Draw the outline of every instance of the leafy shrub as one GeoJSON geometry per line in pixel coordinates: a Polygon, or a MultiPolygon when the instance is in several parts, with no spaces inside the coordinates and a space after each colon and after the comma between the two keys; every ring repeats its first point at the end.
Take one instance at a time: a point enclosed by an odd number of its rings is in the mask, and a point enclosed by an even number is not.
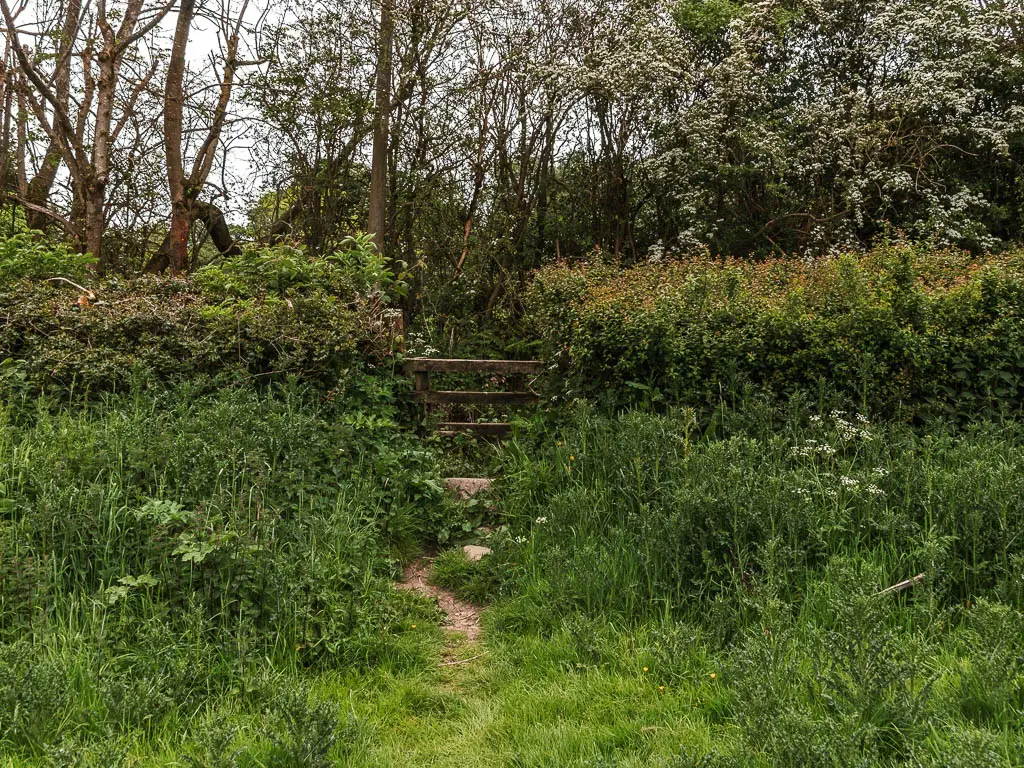
{"type": "MultiPolygon", "coordinates": [[[[133,383],[172,385],[186,381],[209,388],[239,381],[263,385],[292,376],[329,389],[350,374],[388,362],[392,341],[376,316],[384,291],[400,292],[403,284],[362,240],[354,240],[350,249],[319,260],[290,247],[249,251],[204,269],[190,279],[148,277],[99,281],[81,278],[92,294],[83,294],[68,282],[19,281],[0,285],[0,312],[7,320],[0,328],[0,357],[23,362],[26,380],[35,388],[90,394],[128,389],[133,383]]],[[[31,240],[9,246],[21,254],[30,253],[31,240]]]]}
{"type": "Polygon", "coordinates": [[[134,381],[169,385],[189,381],[209,387],[239,381],[264,384],[292,375],[328,387],[365,361],[383,360],[385,340],[375,331],[365,313],[328,299],[279,300],[248,299],[222,303],[196,291],[188,281],[149,278],[125,283],[110,283],[97,289],[105,304],[81,308],[62,287],[45,284],[0,291],[0,306],[9,320],[0,330],[0,357],[24,361],[26,375],[37,388],[91,394],[128,389],[134,381]]]}
{"type": "Polygon", "coordinates": [[[528,295],[528,307],[537,332],[547,341],[547,354],[559,363],[569,392],[597,396],[615,403],[683,403],[700,406],[715,405],[724,394],[751,388],[781,401],[798,393],[834,392],[840,404],[879,414],[939,414],[950,417],[995,417],[1019,412],[1024,398],[1024,253],[985,258],[901,244],[867,253],[812,262],[777,258],[759,263],[701,257],[622,270],[608,264],[556,265],[540,270],[528,295]]]}
{"type": "Polygon", "coordinates": [[[286,296],[305,296],[320,294],[348,299],[376,294],[382,302],[405,295],[407,288],[405,273],[396,273],[376,250],[371,235],[359,234],[342,239],[343,248],[321,257],[312,256],[305,249],[285,245],[270,247],[252,247],[237,255],[200,268],[195,275],[195,283],[208,293],[227,297],[252,298],[269,295],[286,296]]]}
{"type": "Polygon", "coordinates": [[[76,278],[85,274],[86,270],[95,260],[90,256],[78,253],[70,249],[67,245],[48,241],[38,232],[24,231],[5,238],[0,238],[0,284],[27,278],[46,279],[62,276],[76,278]]]}

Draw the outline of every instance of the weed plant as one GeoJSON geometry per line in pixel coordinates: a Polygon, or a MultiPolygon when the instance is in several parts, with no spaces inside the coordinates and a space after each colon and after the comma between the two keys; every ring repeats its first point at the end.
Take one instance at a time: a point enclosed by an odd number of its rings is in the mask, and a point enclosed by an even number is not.
{"type": "Polygon", "coordinates": [[[580,406],[556,436],[524,434],[506,449],[502,502],[505,519],[492,556],[471,565],[448,553],[439,559],[436,577],[471,599],[496,602],[489,614],[492,633],[537,638],[562,652],[567,670],[620,670],[626,657],[657,685],[689,699],[701,722],[717,734],[712,743],[686,742],[663,765],[865,765],[1019,765],[1024,758],[1024,540],[1024,505],[1016,488],[1024,463],[1024,433],[1016,423],[980,424],[963,431],[876,424],[856,413],[795,414],[781,422],[753,419],[754,405],[736,416],[719,415],[713,437],[703,433],[690,409],[659,416],[634,412],[611,417],[580,406]],[[885,590],[920,574],[906,589],[885,590]]]}
{"type": "MultiPolygon", "coordinates": [[[[390,587],[398,562],[462,521],[443,493],[434,454],[401,429],[374,397],[331,400],[295,385],[260,394],[244,388],[200,396],[187,389],[106,398],[100,402],[67,404],[9,394],[0,408],[0,745],[28,756],[141,737],[183,727],[216,696],[253,696],[276,672],[326,668],[414,667],[424,662],[419,646],[403,639],[409,623],[431,621],[430,609],[390,587]]],[[[275,693],[253,699],[296,709],[281,697],[295,686],[266,683],[275,693]]],[[[273,750],[284,755],[292,741],[321,738],[312,732],[285,737],[273,750]]],[[[312,727],[305,716],[290,716],[288,728],[312,727]]],[[[278,765],[320,764],[299,760],[278,765]]]]}

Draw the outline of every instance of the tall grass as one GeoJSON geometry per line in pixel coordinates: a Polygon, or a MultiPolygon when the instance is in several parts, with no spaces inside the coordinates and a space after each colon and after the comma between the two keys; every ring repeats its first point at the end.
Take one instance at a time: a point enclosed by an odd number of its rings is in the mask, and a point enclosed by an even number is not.
{"type": "Polygon", "coordinates": [[[788,422],[775,429],[735,429],[711,438],[700,436],[691,411],[659,417],[633,413],[610,419],[584,409],[560,439],[549,439],[536,453],[513,447],[508,456],[503,507],[514,536],[520,538],[521,583],[550,590],[552,612],[576,607],[590,614],[613,614],[631,621],[665,614],[687,616],[706,610],[721,594],[769,589],[788,599],[798,596],[811,576],[837,557],[863,557],[878,565],[874,586],[878,589],[923,572],[927,593],[944,605],[962,604],[981,596],[995,596],[1021,606],[1020,564],[1024,561],[1024,503],[1017,489],[1024,466],[1024,430],[1015,423],[979,426],[962,435],[939,430],[925,435],[900,426],[872,426],[864,416],[837,412],[788,422]]]}
{"type": "Polygon", "coordinates": [[[429,539],[448,513],[432,454],[383,415],[320,400],[304,390],[286,389],[261,395],[245,389],[198,397],[184,390],[72,405],[10,397],[0,409],[0,691],[0,743],[36,754],[83,732],[146,734],[204,706],[207,699],[255,684],[271,670],[418,664],[421,658],[402,641],[410,606],[390,588],[398,557],[429,539]]]}
{"type": "Polygon", "coordinates": [[[657,416],[634,412],[611,417],[580,407],[557,434],[527,434],[506,450],[501,506],[508,526],[493,555],[472,566],[451,555],[439,561],[439,578],[469,596],[498,600],[490,613],[492,631],[534,635],[573,645],[565,663],[577,669],[620,667],[624,646],[644,673],[705,709],[702,721],[715,733],[713,749],[684,744],[678,760],[657,764],[719,766],[860,766],[1019,765],[1024,758],[1024,504],[1017,489],[1024,463],[1024,428],[1014,423],[980,425],[962,433],[873,424],[855,413],[795,414],[785,421],[754,418],[757,407],[719,420],[715,435],[701,434],[692,410],[657,416]],[[923,579],[901,592],[885,589],[919,573],[923,579]]]}

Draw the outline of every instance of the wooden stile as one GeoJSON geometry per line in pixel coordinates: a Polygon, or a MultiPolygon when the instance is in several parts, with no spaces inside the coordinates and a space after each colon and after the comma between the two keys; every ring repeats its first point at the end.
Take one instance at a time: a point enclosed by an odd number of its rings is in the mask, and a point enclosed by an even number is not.
{"type": "Polygon", "coordinates": [[[473,359],[409,358],[404,363],[405,370],[410,373],[422,372],[455,373],[490,373],[502,375],[521,374],[540,374],[544,369],[544,362],[534,360],[495,360],[473,359]]]}
{"type": "Polygon", "coordinates": [[[429,390],[415,391],[414,396],[417,400],[430,404],[498,405],[522,405],[534,402],[539,398],[535,393],[523,391],[503,392],[451,391],[429,390]]]}
{"type": "MultiPolygon", "coordinates": [[[[404,362],[404,370],[414,378],[415,390],[412,397],[428,407],[435,405],[483,405],[512,406],[525,405],[538,401],[538,394],[524,389],[526,375],[539,375],[544,369],[544,362],[534,360],[502,360],[411,358],[404,362]],[[500,375],[513,382],[517,390],[500,392],[431,390],[430,373],[471,373],[500,375]]],[[[480,436],[501,437],[507,435],[512,427],[506,422],[486,423],[449,421],[440,423],[438,434],[448,436],[467,434],[480,436]]]]}

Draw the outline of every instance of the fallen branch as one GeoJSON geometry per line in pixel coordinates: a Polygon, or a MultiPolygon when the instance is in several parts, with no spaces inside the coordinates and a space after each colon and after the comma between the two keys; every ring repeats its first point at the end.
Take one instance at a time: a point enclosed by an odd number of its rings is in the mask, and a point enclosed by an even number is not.
{"type": "Polygon", "coordinates": [[[93,291],[78,284],[64,277],[56,277],[45,280],[48,282],[56,282],[58,281],[67,283],[80,291],[91,301],[95,301],[97,297],[93,291]]]}
{"type": "Polygon", "coordinates": [[[11,202],[21,206],[26,209],[40,213],[60,223],[64,229],[66,234],[73,237],[76,233],[75,228],[71,221],[50,208],[36,204],[12,192],[6,192],[6,199],[11,202]]]}
{"type": "Polygon", "coordinates": [[[925,573],[920,573],[915,576],[888,587],[875,594],[877,596],[900,592],[922,583],[925,577],[925,573]]]}

